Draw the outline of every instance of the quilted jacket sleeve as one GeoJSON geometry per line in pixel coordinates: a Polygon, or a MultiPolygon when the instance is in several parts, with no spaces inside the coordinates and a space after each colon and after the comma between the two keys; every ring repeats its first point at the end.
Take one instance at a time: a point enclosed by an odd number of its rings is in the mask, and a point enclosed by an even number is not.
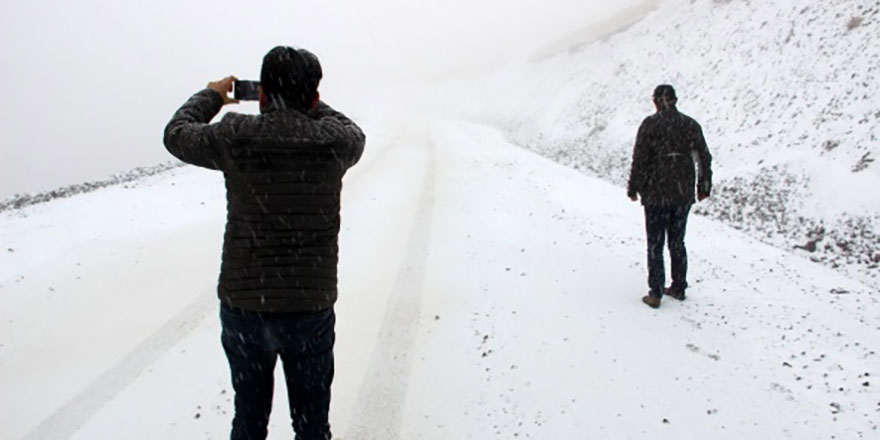
{"type": "Polygon", "coordinates": [[[229,140],[229,134],[224,132],[229,124],[210,124],[211,119],[218,114],[223,105],[221,96],[215,91],[208,89],[204,89],[191,97],[183,106],[179,108],[165,128],[164,135],[164,143],[167,150],[173,155],[182,161],[193,165],[216,170],[222,169],[223,159],[223,154],[220,150],[224,139],[229,140]]]}
{"type": "Polygon", "coordinates": [[[633,149],[632,162],[628,184],[627,193],[629,197],[634,197],[643,191],[645,186],[648,172],[646,163],[650,154],[650,148],[648,136],[649,126],[649,119],[645,119],[639,128],[635,144],[633,149]]]}
{"type": "Polygon", "coordinates": [[[324,136],[338,146],[335,152],[337,158],[341,161],[344,168],[349,168],[358,162],[363,152],[365,143],[365,136],[362,130],[350,119],[340,112],[337,111],[322,101],[318,105],[311,113],[311,116],[319,120],[324,136]]]}
{"type": "Polygon", "coordinates": [[[708,197],[710,195],[712,186],[712,174],[711,165],[712,157],[708,149],[707,144],[703,135],[702,130],[699,124],[695,124],[694,141],[695,150],[698,167],[698,183],[697,187],[699,195],[708,197]]]}

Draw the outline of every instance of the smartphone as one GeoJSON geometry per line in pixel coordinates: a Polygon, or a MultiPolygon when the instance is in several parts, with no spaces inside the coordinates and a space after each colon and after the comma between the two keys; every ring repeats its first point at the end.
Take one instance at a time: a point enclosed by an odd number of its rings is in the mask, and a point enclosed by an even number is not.
{"type": "Polygon", "coordinates": [[[259,93],[258,89],[260,85],[259,81],[254,81],[240,80],[234,82],[234,90],[233,94],[235,99],[246,101],[255,101],[259,100],[259,93]]]}

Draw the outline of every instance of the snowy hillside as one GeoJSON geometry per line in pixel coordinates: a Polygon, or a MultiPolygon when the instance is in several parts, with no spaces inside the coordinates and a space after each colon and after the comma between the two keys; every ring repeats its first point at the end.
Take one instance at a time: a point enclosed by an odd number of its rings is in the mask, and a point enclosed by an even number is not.
{"type": "Polygon", "coordinates": [[[120,173],[114,174],[104,179],[61,187],[53,190],[30,194],[17,194],[0,200],[0,212],[19,209],[36,204],[44,203],[59,199],[68,198],[80,194],[89,193],[104,188],[121,185],[138,185],[142,180],[154,175],[161,174],[173,169],[185,165],[177,159],[149,167],[140,167],[120,173]]]}
{"type": "MultiPolygon", "coordinates": [[[[880,433],[880,281],[878,277],[880,208],[878,19],[877,0],[664,0],[655,9],[633,8],[605,29],[626,28],[595,41],[583,41],[590,29],[548,44],[525,61],[490,75],[442,86],[414,83],[394,89],[369,89],[339,105],[364,127],[368,142],[362,159],[344,178],[335,377],[330,418],[335,437],[346,440],[449,439],[873,439],[880,433]],[[646,290],[644,214],[623,192],[636,126],[653,110],[649,95],[660,81],[676,85],[683,109],[703,124],[714,158],[716,192],[688,222],[689,286],[687,301],[665,300],[657,311],[639,301],[646,290]]],[[[0,440],[228,439],[232,408],[229,370],[221,347],[216,288],[225,216],[223,175],[173,162],[55,191],[0,200],[0,440]]],[[[278,380],[269,440],[292,438],[282,381],[278,380]]]]}
{"type": "MultiPolygon", "coordinates": [[[[620,438],[642,439],[871,438],[878,430],[878,304],[875,290],[832,270],[761,243],[718,222],[696,216],[689,225],[692,284],[687,302],[666,301],[658,311],[646,308],[639,299],[645,291],[643,219],[639,207],[618,195],[615,186],[571,170],[508,143],[499,131],[468,123],[408,119],[363,125],[371,137],[364,157],[345,179],[336,354],[331,421],[335,435],[346,440],[549,439],[620,438]]],[[[185,166],[138,182],[0,213],[0,437],[4,439],[227,439],[232,407],[228,371],[220,344],[215,291],[224,218],[223,182],[220,174],[185,166]]],[[[270,440],[291,439],[283,388],[279,385],[270,427],[270,440]]]]}
{"type": "Polygon", "coordinates": [[[718,0],[666,0],[633,26],[589,44],[572,42],[566,50],[537,54],[529,64],[512,67],[476,83],[454,85],[455,90],[467,89],[469,105],[456,107],[458,113],[503,128],[513,141],[564,164],[623,186],[626,182],[635,132],[642,119],[654,110],[649,98],[656,84],[667,82],[678,88],[679,108],[701,122],[714,158],[715,180],[714,198],[694,211],[748,232],[752,236],[835,267],[842,266],[879,286],[880,246],[880,166],[875,161],[880,155],[880,8],[874,0],[790,0],[772,1],[718,0]]]}

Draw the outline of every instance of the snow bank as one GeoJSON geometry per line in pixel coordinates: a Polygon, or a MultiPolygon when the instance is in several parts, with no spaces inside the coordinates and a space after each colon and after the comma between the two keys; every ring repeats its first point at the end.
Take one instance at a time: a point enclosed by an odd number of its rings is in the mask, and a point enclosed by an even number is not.
{"type": "Polygon", "coordinates": [[[877,106],[880,47],[876,42],[880,7],[871,0],[791,0],[771,2],[704,0],[668,0],[633,25],[591,43],[576,43],[530,64],[511,67],[473,84],[456,84],[472,98],[454,106],[457,114],[502,127],[514,141],[558,162],[622,186],[626,182],[635,132],[642,119],[654,110],[649,97],[657,83],[672,83],[678,90],[680,109],[702,123],[714,159],[715,181],[714,198],[696,207],[695,212],[724,222],[781,248],[806,253],[812,259],[837,267],[843,265],[877,284],[880,206],[880,168],[877,164],[880,115],[877,106]]]}
{"type": "Polygon", "coordinates": [[[111,186],[134,182],[183,166],[182,162],[176,160],[148,167],[139,167],[125,172],[114,174],[104,179],[61,187],[54,190],[32,194],[17,194],[0,201],[0,212],[12,209],[18,209],[39,203],[43,203],[62,198],[67,198],[77,194],[83,194],[111,186]]]}

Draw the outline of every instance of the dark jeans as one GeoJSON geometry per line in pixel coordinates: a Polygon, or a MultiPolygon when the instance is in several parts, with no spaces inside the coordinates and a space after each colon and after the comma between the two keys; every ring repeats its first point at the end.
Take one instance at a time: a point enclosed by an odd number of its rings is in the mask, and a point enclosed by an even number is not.
{"type": "Polygon", "coordinates": [[[297,440],[331,439],[328,417],[330,398],[330,390],[334,372],[333,346],[335,341],[335,312],[331,309],[311,314],[264,313],[241,310],[222,304],[220,314],[222,329],[222,343],[230,365],[233,387],[235,391],[235,414],[232,424],[231,440],[264,440],[267,435],[267,427],[272,406],[274,370],[277,359],[280,355],[285,376],[292,424],[297,440]]]}
{"type": "Polygon", "coordinates": [[[669,206],[660,206],[644,205],[647,239],[648,281],[651,296],[662,297],[665,284],[664,253],[664,245],[668,238],[668,245],[671,263],[672,289],[683,291],[687,286],[687,254],[684,240],[688,215],[691,205],[669,206]]]}

